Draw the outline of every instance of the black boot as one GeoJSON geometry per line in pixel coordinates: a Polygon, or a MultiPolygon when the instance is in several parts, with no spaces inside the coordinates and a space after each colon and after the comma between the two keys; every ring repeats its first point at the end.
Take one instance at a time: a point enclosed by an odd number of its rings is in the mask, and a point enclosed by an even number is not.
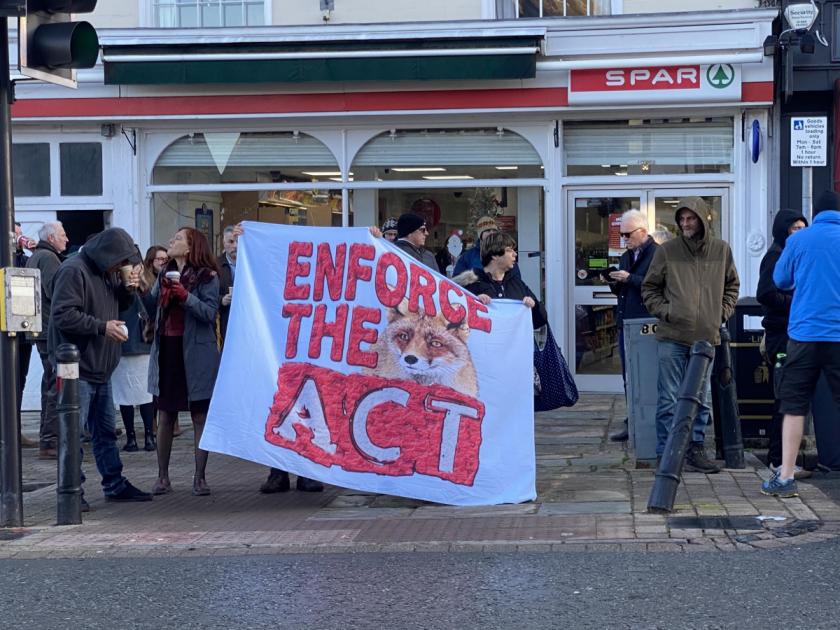
{"type": "Polygon", "coordinates": [[[149,431],[145,432],[144,445],[144,451],[151,452],[156,450],[156,443],[155,436],[149,431]]]}
{"type": "Polygon", "coordinates": [[[259,492],[267,494],[285,492],[290,490],[290,481],[288,473],[279,469],[271,468],[270,474],[265,482],[260,487],[259,492]]]}
{"type": "Polygon", "coordinates": [[[144,450],[150,452],[156,450],[156,442],[154,430],[154,410],[153,403],[147,403],[139,407],[140,413],[144,426],[144,450]]]}
{"type": "Polygon", "coordinates": [[[122,450],[126,452],[135,452],[139,451],[136,439],[136,435],[132,427],[132,431],[126,431],[126,443],[122,450]]]}
{"type": "MultiPolygon", "coordinates": [[[[128,406],[120,405],[120,411],[125,429],[126,439],[126,443],[122,450],[126,452],[135,452],[139,450],[136,440],[136,436],[134,426],[134,410],[133,406],[128,406]]],[[[121,432],[117,431],[118,436],[121,432]]]]}
{"type": "Polygon", "coordinates": [[[296,489],[303,492],[321,492],[325,489],[321,482],[300,476],[297,476],[296,489]]]}

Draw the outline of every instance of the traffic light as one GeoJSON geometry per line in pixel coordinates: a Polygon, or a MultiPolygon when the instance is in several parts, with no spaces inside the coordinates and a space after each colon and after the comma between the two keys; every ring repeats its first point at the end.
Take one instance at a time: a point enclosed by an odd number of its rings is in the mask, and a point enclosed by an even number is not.
{"type": "Polygon", "coordinates": [[[72,14],[89,13],[95,9],[98,0],[26,0],[26,16],[20,18],[19,31],[19,67],[22,74],[38,79],[71,87],[76,87],[76,69],[94,67],[99,53],[99,43],[95,29],[86,21],[72,21],[72,14]]]}

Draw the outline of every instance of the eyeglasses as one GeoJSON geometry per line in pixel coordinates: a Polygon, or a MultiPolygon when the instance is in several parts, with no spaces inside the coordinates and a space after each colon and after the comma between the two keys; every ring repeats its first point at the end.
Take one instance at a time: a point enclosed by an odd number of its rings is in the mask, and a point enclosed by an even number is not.
{"type": "Polygon", "coordinates": [[[628,238],[637,231],[644,228],[639,227],[629,232],[620,232],[620,236],[624,238],[628,238]]]}
{"type": "Polygon", "coordinates": [[[425,225],[419,228],[418,229],[418,230],[425,234],[427,234],[429,233],[427,228],[425,225]]]}

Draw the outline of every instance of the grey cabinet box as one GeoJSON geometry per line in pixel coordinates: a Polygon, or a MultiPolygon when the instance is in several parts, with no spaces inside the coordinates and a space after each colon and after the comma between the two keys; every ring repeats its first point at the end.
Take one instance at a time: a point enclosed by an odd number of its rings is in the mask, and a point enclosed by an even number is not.
{"type": "Polygon", "coordinates": [[[658,319],[654,318],[625,319],[623,332],[625,353],[626,391],[629,439],[637,462],[653,463],[656,458],[656,432],[655,423],[657,404],[658,358],[657,341],[655,335],[658,319]]]}

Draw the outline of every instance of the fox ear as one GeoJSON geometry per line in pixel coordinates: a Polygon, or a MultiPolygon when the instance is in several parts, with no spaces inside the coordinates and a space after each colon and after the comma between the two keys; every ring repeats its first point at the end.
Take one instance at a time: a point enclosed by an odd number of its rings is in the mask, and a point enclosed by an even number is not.
{"type": "Polygon", "coordinates": [[[393,322],[404,317],[408,314],[408,300],[404,297],[401,302],[397,305],[388,310],[388,319],[389,323],[393,322]]]}
{"type": "Polygon", "coordinates": [[[463,341],[466,342],[467,337],[469,336],[470,330],[466,323],[466,317],[460,321],[462,322],[454,323],[448,323],[446,328],[458,337],[463,341]]]}

